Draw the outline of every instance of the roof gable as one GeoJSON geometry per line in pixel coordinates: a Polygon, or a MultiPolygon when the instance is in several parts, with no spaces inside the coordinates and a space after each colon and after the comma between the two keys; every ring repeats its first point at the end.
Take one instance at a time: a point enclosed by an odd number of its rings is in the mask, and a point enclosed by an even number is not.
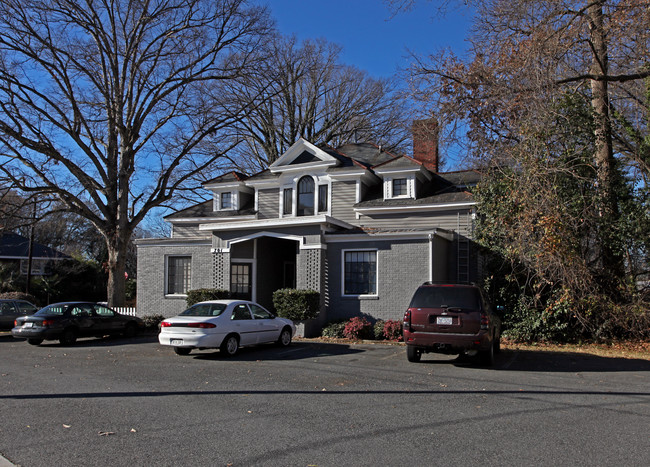
{"type": "Polygon", "coordinates": [[[339,165],[339,161],[326,152],[305,140],[301,137],[297,142],[292,145],[280,158],[270,165],[269,169],[273,173],[282,172],[292,170],[301,170],[305,168],[330,167],[339,165]]]}
{"type": "Polygon", "coordinates": [[[248,178],[247,176],[239,172],[232,171],[227,173],[226,173],[219,176],[210,180],[203,182],[202,186],[207,189],[217,187],[221,184],[240,184],[248,178]]]}
{"type": "Polygon", "coordinates": [[[313,154],[306,150],[305,150],[297,157],[289,164],[292,165],[308,163],[322,161],[313,154]]]}
{"type": "Polygon", "coordinates": [[[395,158],[377,165],[373,167],[373,170],[378,173],[385,171],[414,170],[419,170],[423,165],[422,163],[410,157],[406,156],[400,156],[395,158]]]}

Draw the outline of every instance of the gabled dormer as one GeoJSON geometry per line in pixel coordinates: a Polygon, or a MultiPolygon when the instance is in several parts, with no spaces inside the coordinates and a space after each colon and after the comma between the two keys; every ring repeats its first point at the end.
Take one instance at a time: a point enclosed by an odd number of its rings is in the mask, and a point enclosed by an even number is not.
{"type": "Polygon", "coordinates": [[[269,167],[272,174],[280,174],[292,172],[318,172],[326,170],[328,168],[337,166],[340,164],[339,160],[312,144],[302,138],[295,142],[284,154],[269,167]]]}
{"type": "Polygon", "coordinates": [[[431,180],[432,175],[424,166],[421,162],[407,156],[400,156],[372,168],[374,173],[381,177],[383,186],[383,196],[384,200],[399,199],[417,199],[418,195],[418,189],[421,184],[431,180]]]}
{"type": "Polygon", "coordinates": [[[294,144],[276,161],[269,168],[270,172],[278,177],[278,191],[279,217],[298,217],[331,213],[331,179],[328,173],[328,169],[339,166],[340,160],[305,140],[301,138],[294,144]]]}
{"type": "Polygon", "coordinates": [[[254,195],[254,189],[245,185],[246,176],[238,172],[233,171],[203,183],[203,187],[213,192],[213,212],[234,211],[238,211],[244,208],[250,201],[254,195]]]}

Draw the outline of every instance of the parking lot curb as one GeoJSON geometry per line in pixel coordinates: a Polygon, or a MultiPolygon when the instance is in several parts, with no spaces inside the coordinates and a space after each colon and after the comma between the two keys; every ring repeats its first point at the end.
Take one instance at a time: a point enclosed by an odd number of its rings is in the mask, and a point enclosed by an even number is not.
{"type": "Polygon", "coordinates": [[[17,467],[16,465],[12,463],[1,455],[0,456],[0,467],[17,467]]]}

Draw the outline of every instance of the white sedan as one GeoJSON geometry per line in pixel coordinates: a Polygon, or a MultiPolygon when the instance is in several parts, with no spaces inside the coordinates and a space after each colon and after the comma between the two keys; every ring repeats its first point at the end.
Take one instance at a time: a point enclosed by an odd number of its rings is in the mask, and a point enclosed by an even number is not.
{"type": "Polygon", "coordinates": [[[218,348],[227,356],[234,356],[240,347],[271,342],[276,342],[282,346],[289,346],[296,329],[291,320],[277,317],[257,303],[241,300],[217,300],[197,303],[177,316],[162,321],[159,336],[159,344],[171,346],[178,355],[187,355],[194,349],[218,348]]]}

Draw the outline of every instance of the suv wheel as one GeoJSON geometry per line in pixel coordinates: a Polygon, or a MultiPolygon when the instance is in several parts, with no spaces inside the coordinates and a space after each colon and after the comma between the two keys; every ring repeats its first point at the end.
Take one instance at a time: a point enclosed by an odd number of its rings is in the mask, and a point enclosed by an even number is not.
{"type": "Polygon", "coordinates": [[[422,352],[421,350],[413,346],[406,345],[407,354],[407,358],[409,362],[419,362],[421,358],[422,352]]]}

